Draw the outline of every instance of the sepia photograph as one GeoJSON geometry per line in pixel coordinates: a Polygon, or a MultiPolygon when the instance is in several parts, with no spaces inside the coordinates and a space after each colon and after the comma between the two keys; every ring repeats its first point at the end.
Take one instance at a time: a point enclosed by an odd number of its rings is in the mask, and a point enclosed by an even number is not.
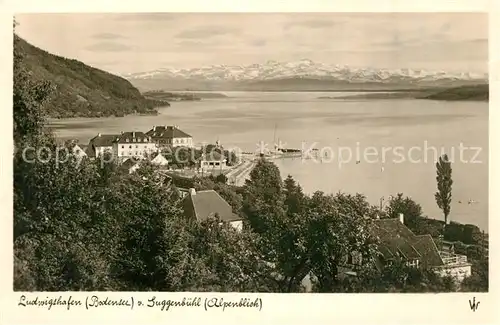
{"type": "Polygon", "coordinates": [[[330,293],[438,293],[489,292],[489,131],[488,13],[466,12],[183,13],[20,13],[13,16],[13,40],[13,289],[18,292],[105,291],[115,292],[330,293]]]}

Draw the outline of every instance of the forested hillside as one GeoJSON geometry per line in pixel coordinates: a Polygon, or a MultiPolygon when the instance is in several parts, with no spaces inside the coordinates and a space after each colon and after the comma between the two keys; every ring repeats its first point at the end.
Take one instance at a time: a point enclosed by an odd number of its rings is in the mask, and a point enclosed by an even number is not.
{"type": "Polygon", "coordinates": [[[77,60],[69,59],[51,54],[30,44],[16,35],[14,39],[14,54],[23,57],[23,64],[30,74],[30,78],[34,81],[48,81],[55,90],[54,94],[46,108],[46,113],[51,117],[84,117],[121,116],[134,113],[145,114],[156,114],[155,106],[169,106],[168,102],[149,99],[144,98],[140,93],[129,81],[109,73],[89,66],[77,60]]]}

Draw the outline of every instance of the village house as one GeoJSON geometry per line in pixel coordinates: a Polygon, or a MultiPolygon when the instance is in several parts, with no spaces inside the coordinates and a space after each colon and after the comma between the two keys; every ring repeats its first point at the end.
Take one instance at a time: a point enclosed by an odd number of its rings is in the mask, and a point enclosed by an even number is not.
{"type": "Polygon", "coordinates": [[[75,155],[79,160],[85,158],[89,157],[88,156],[86,152],[87,148],[87,146],[83,145],[79,145],[76,143],[75,143],[71,150],[72,150],[73,155],[75,155]]]}
{"type": "Polygon", "coordinates": [[[119,160],[123,160],[130,157],[139,158],[143,159],[157,150],[156,144],[151,140],[151,138],[142,132],[134,132],[122,132],[113,142],[113,153],[119,160]]]}
{"type": "Polygon", "coordinates": [[[152,154],[150,163],[152,164],[159,167],[164,167],[168,166],[168,161],[160,152],[156,152],[152,154]]]}
{"type": "Polygon", "coordinates": [[[121,169],[126,171],[130,174],[134,173],[134,172],[140,168],[140,166],[139,162],[132,158],[126,158],[122,163],[120,166],[121,169]]]}
{"type": "Polygon", "coordinates": [[[175,124],[174,126],[152,126],[154,127],[145,134],[150,137],[151,137],[152,141],[156,143],[159,146],[186,147],[193,148],[193,140],[192,136],[183,131],[178,128],[175,124]]]}
{"type": "Polygon", "coordinates": [[[86,151],[88,148],[84,145],[78,144],[78,140],[73,139],[69,140],[64,140],[58,139],[60,140],[56,140],[56,145],[61,146],[67,148],[72,155],[79,161],[80,161],[84,158],[88,158],[88,153],[87,155],[86,151]]]}
{"type": "MultiPolygon", "coordinates": [[[[450,252],[440,251],[430,235],[415,235],[408,227],[404,225],[404,215],[400,214],[399,218],[379,219],[374,220],[371,230],[372,235],[379,241],[378,250],[379,254],[376,258],[376,266],[380,269],[396,261],[404,261],[406,265],[412,267],[429,269],[433,270],[442,276],[449,275],[455,278],[460,282],[466,277],[471,276],[471,264],[467,260],[467,256],[455,254],[450,252]]],[[[349,275],[355,275],[356,265],[362,265],[361,256],[354,251],[348,258],[347,262],[347,266],[343,271],[349,275]]]]}
{"type": "Polygon", "coordinates": [[[107,152],[113,153],[113,142],[120,136],[113,134],[104,134],[98,133],[98,135],[91,139],[89,142],[87,153],[88,156],[93,158],[98,157],[107,152]]]}
{"type": "Polygon", "coordinates": [[[218,214],[222,222],[227,222],[233,226],[236,229],[241,231],[243,226],[242,218],[233,212],[231,207],[215,190],[209,190],[197,191],[193,188],[189,188],[189,192],[184,198],[183,202],[185,215],[189,218],[193,218],[199,221],[203,221],[218,214]]]}
{"type": "Polygon", "coordinates": [[[203,153],[199,160],[199,167],[203,172],[214,170],[222,170],[227,169],[227,160],[222,154],[217,151],[214,150],[207,154],[203,153]]]}

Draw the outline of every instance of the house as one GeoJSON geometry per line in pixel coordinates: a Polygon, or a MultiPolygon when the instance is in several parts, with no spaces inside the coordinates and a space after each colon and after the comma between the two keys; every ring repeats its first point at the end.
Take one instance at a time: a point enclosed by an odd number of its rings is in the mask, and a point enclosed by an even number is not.
{"type": "Polygon", "coordinates": [[[140,163],[134,159],[132,158],[126,158],[120,166],[121,169],[128,172],[130,174],[134,172],[138,169],[140,168],[140,163]]]}
{"type": "Polygon", "coordinates": [[[87,157],[87,152],[86,154],[87,146],[79,144],[78,145],[78,140],[70,139],[72,140],[66,140],[56,139],[56,143],[58,146],[62,146],[66,148],[79,160],[82,158],[87,157]]]}
{"type": "Polygon", "coordinates": [[[158,166],[168,166],[168,160],[159,152],[155,152],[157,153],[153,153],[151,157],[151,164],[158,166]]]}
{"type": "Polygon", "coordinates": [[[215,169],[222,170],[227,168],[227,160],[222,154],[215,150],[214,150],[210,152],[210,153],[202,155],[199,160],[199,167],[202,171],[206,171],[215,169]]]}
{"type": "Polygon", "coordinates": [[[80,161],[80,159],[88,157],[87,152],[86,154],[87,146],[83,145],[79,145],[75,143],[71,150],[72,150],[72,152],[80,161]]]}
{"type": "Polygon", "coordinates": [[[145,134],[150,137],[151,137],[152,141],[156,143],[159,146],[165,146],[180,147],[178,146],[193,148],[193,140],[192,136],[183,131],[178,128],[175,124],[174,126],[152,126],[154,127],[145,134]]]}
{"type": "Polygon", "coordinates": [[[131,157],[138,158],[145,158],[157,150],[156,144],[150,139],[152,138],[141,132],[134,132],[122,132],[113,142],[113,154],[120,160],[124,160],[131,157]]]}
{"type": "Polygon", "coordinates": [[[113,134],[104,134],[98,133],[98,135],[91,139],[88,146],[87,153],[88,157],[97,157],[101,156],[105,152],[113,152],[113,142],[120,136],[113,134]]]}
{"type": "Polygon", "coordinates": [[[397,260],[401,260],[411,267],[431,269],[441,275],[450,275],[457,278],[458,281],[462,281],[466,277],[471,275],[471,264],[467,260],[467,256],[455,254],[450,252],[439,251],[433,239],[430,235],[415,235],[409,228],[404,225],[404,215],[400,214],[399,218],[379,219],[374,220],[371,232],[379,241],[378,249],[379,253],[377,260],[377,267],[383,267],[397,260]]]}
{"type": "Polygon", "coordinates": [[[194,218],[199,221],[203,221],[217,214],[220,218],[222,222],[227,222],[233,226],[236,230],[242,230],[242,218],[234,213],[233,213],[232,208],[215,190],[209,190],[197,191],[193,188],[189,188],[189,193],[184,198],[183,202],[185,215],[189,218],[194,218]]]}

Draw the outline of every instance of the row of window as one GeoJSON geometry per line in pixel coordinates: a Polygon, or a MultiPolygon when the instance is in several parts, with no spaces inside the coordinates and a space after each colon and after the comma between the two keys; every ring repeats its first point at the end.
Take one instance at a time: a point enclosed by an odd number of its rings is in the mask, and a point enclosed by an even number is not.
{"type": "MultiPolygon", "coordinates": [[[[148,142],[148,139],[146,138],[143,139],[139,138],[135,139],[137,138],[133,138],[132,141],[133,142],[148,142]]],[[[129,142],[130,142],[130,141],[128,138],[124,141],[129,142]]]]}
{"type": "MultiPolygon", "coordinates": [[[[120,147],[123,149],[125,149],[125,146],[123,145],[120,147]]],[[[129,145],[129,149],[132,149],[132,145],[129,145]]],[[[139,148],[139,145],[135,145],[135,148],[139,148]]],[[[148,146],[149,145],[144,145],[144,148],[147,148],[148,146]]]]}
{"type": "Polygon", "coordinates": [[[220,162],[210,162],[204,161],[203,164],[205,166],[220,166],[220,162]]]}
{"type": "Polygon", "coordinates": [[[184,138],[180,138],[182,139],[174,139],[158,140],[159,143],[164,144],[173,144],[171,143],[178,144],[186,144],[190,143],[190,139],[184,138]]]}

